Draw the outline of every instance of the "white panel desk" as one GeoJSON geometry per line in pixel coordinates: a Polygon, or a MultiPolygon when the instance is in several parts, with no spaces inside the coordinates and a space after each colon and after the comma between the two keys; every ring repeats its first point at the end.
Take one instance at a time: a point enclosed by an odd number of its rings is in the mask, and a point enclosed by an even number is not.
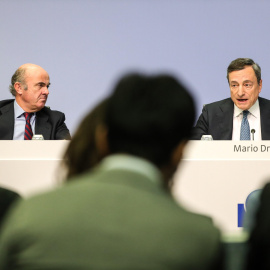
{"type": "MultiPolygon", "coordinates": [[[[245,203],[246,198],[250,192],[261,187],[266,181],[270,180],[270,141],[254,142],[241,142],[241,146],[252,146],[248,152],[240,152],[235,150],[235,144],[238,150],[239,143],[229,141],[191,141],[188,145],[185,152],[184,159],[180,165],[175,175],[175,183],[173,191],[176,200],[180,202],[193,211],[203,213],[212,216],[217,225],[225,232],[238,232],[237,221],[237,204],[245,203]]],[[[69,142],[67,141],[0,141],[0,185],[12,189],[16,191],[25,197],[57,187],[61,178],[58,173],[58,170],[62,156],[69,142]]]]}
{"type": "Polygon", "coordinates": [[[212,216],[216,224],[226,233],[233,233],[239,231],[237,224],[238,211],[237,204],[245,204],[246,199],[249,194],[256,189],[261,188],[266,181],[270,181],[270,141],[250,142],[241,142],[227,141],[191,141],[187,147],[184,158],[175,175],[175,183],[173,193],[176,199],[191,210],[212,216]]]}
{"type": "Polygon", "coordinates": [[[59,166],[64,152],[69,142],[70,141],[0,141],[0,185],[18,192],[20,194],[25,197],[41,192],[54,188],[59,185],[61,178],[58,172],[59,166]]]}

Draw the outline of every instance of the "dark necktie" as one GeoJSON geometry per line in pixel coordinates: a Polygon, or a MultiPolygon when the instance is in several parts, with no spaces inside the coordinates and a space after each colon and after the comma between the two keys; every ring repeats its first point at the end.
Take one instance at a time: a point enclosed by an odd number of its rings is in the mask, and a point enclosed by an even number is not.
{"type": "Polygon", "coordinates": [[[33,136],[32,128],[31,127],[30,120],[33,114],[34,113],[29,113],[25,112],[24,114],[26,121],[24,136],[24,140],[31,140],[33,136]]]}
{"type": "Polygon", "coordinates": [[[241,125],[240,138],[240,140],[250,140],[250,128],[249,123],[247,117],[249,113],[249,111],[245,111],[247,110],[243,111],[243,117],[241,125]]]}

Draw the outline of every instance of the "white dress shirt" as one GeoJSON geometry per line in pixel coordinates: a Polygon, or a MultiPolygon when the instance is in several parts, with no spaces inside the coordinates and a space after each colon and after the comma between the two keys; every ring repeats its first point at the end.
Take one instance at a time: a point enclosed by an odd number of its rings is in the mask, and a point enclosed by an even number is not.
{"type": "MultiPolygon", "coordinates": [[[[254,129],[255,131],[254,136],[254,140],[257,141],[261,140],[261,127],[260,114],[259,101],[257,98],[257,100],[254,104],[248,111],[250,112],[247,117],[249,123],[250,129],[250,130],[254,129]]],[[[233,125],[232,140],[240,140],[240,136],[241,124],[243,117],[243,110],[238,108],[235,104],[234,106],[233,125]]],[[[252,141],[252,133],[250,137],[252,141]]]]}

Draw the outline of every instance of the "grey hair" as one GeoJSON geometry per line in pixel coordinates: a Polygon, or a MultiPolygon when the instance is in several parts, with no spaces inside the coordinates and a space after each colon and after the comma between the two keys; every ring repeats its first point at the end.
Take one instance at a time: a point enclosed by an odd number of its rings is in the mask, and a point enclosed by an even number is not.
{"type": "Polygon", "coordinates": [[[227,69],[227,79],[229,83],[229,73],[234,72],[232,71],[242,70],[247,66],[251,66],[253,69],[255,73],[257,80],[258,84],[260,84],[261,78],[261,70],[260,66],[251,59],[249,58],[238,58],[234,60],[230,63],[230,64],[227,69]]]}
{"type": "Polygon", "coordinates": [[[16,82],[20,82],[23,86],[25,91],[26,90],[28,89],[27,85],[25,81],[25,76],[26,68],[18,68],[13,75],[11,79],[11,84],[9,85],[9,89],[12,95],[15,96],[16,96],[17,92],[14,87],[14,85],[16,82]]]}

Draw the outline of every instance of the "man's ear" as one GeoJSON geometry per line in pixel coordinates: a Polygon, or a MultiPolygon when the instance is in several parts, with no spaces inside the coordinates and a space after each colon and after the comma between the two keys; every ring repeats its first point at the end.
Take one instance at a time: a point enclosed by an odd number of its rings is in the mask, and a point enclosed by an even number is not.
{"type": "Polygon", "coordinates": [[[183,156],[184,149],[186,145],[188,142],[188,140],[183,140],[185,141],[181,141],[175,148],[172,153],[171,158],[171,164],[175,166],[179,166],[178,165],[181,160],[183,156]]]}
{"type": "Polygon", "coordinates": [[[260,80],[259,87],[259,94],[261,92],[262,86],[262,80],[260,80]]]}
{"type": "Polygon", "coordinates": [[[107,127],[103,124],[101,124],[97,126],[95,134],[95,138],[96,150],[98,154],[98,156],[102,158],[106,156],[110,153],[109,149],[108,138],[108,131],[107,127]]]}
{"type": "Polygon", "coordinates": [[[14,89],[16,90],[17,94],[21,95],[23,90],[23,87],[21,83],[20,82],[16,82],[14,85],[14,89]]]}

